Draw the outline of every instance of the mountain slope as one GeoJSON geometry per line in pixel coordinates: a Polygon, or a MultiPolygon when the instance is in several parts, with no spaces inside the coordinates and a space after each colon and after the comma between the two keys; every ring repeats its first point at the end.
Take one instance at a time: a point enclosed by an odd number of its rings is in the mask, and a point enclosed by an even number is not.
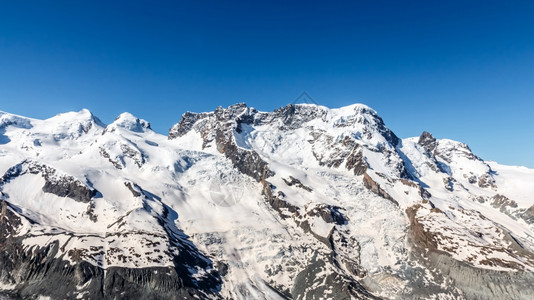
{"type": "Polygon", "coordinates": [[[65,296],[91,299],[108,297],[268,299],[359,298],[365,299],[448,298],[488,299],[505,297],[517,299],[533,297],[534,241],[534,209],[533,170],[482,161],[463,143],[435,138],[425,131],[419,138],[398,139],[373,109],[361,104],[334,109],[308,104],[290,105],[271,112],[260,112],[241,103],[206,113],[186,113],[165,137],[152,131],[149,123],[125,112],[107,126],[87,111],[62,114],[44,121],[0,113],[0,205],[0,290],[14,297],[38,294],[55,298],[65,296]]]}

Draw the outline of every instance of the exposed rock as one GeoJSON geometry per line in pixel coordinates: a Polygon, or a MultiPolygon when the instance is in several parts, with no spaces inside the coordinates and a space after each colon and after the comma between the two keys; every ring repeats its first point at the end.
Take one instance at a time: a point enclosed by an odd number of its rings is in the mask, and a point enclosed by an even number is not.
{"type": "Polygon", "coordinates": [[[468,179],[468,182],[471,184],[476,184],[477,182],[477,176],[470,174],[471,175],[463,174],[463,177],[468,179]]]}
{"type": "Polygon", "coordinates": [[[274,111],[271,118],[276,119],[281,119],[283,126],[287,129],[296,129],[300,127],[305,123],[318,118],[322,118],[326,115],[326,111],[319,109],[311,108],[307,106],[297,105],[290,104],[284,107],[278,109],[274,111]]]}
{"type": "Polygon", "coordinates": [[[17,233],[17,229],[22,225],[20,218],[10,209],[8,202],[0,199],[0,247],[6,242],[7,237],[13,237],[17,233]]]}
{"type": "Polygon", "coordinates": [[[89,203],[93,197],[97,195],[98,191],[72,176],[59,174],[57,172],[54,168],[41,164],[30,161],[23,161],[23,162],[14,166],[7,170],[3,177],[0,180],[0,186],[4,183],[27,173],[36,174],[40,174],[45,179],[45,183],[42,189],[43,192],[55,194],[60,197],[67,197],[79,202],[85,203],[89,203]]]}
{"type": "Polygon", "coordinates": [[[433,251],[437,251],[437,244],[436,239],[434,234],[427,230],[425,228],[419,221],[417,217],[417,213],[421,206],[422,205],[417,204],[407,208],[406,213],[410,222],[409,228],[409,232],[412,242],[419,247],[433,251]]]}
{"type": "Polygon", "coordinates": [[[146,156],[136,147],[135,148],[126,144],[121,144],[120,147],[124,156],[124,157],[128,157],[132,159],[140,169],[145,162],[145,160],[146,156]]]}
{"type": "MultiPolygon", "coordinates": [[[[459,142],[448,140],[437,140],[432,144],[436,146],[432,150],[434,151],[429,151],[431,155],[435,156],[439,169],[451,176],[450,167],[446,164],[450,164],[453,160],[457,161],[458,158],[465,159],[482,164],[488,169],[486,175],[491,176],[491,168],[479,157],[474,154],[471,150],[467,144],[459,142]]],[[[468,175],[472,175],[471,171],[468,175]]],[[[466,173],[461,175],[467,175],[466,173]]]]}
{"type": "Polygon", "coordinates": [[[310,264],[301,272],[296,277],[291,293],[292,299],[319,299],[327,295],[332,299],[379,299],[367,291],[366,288],[356,281],[354,281],[337,274],[328,274],[323,271],[325,267],[325,258],[317,257],[320,256],[316,254],[310,264]],[[322,284],[313,284],[318,282],[322,284]]]}
{"type": "MultiPolygon", "coordinates": [[[[457,287],[459,291],[448,290],[447,293],[460,293],[457,297],[469,299],[526,299],[534,296],[534,292],[528,287],[530,281],[534,279],[534,274],[530,272],[513,272],[497,271],[478,268],[452,258],[448,252],[438,250],[438,240],[443,238],[425,228],[418,220],[417,213],[422,205],[416,205],[406,209],[406,213],[410,221],[409,234],[409,241],[414,245],[413,256],[421,264],[433,272],[435,278],[442,278],[440,281],[453,280],[445,286],[449,287],[457,287]]],[[[505,232],[505,239],[509,241],[510,249],[505,251],[511,251],[533,262],[534,255],[525,249],[509,234],[505,232]]],[[[482,264],[522,270],[524,268],[511,261],[506,261],[495,258],[482,260],[482,264]]]]}
{"type": "Polygon", "coordinates": [[[194,129],[200,133],[203,140],[203,148],[213,141],[214,141],[218,151],[230,159],[236,168],[243,173],[250,176],[260,183],[264,170],[268,170],[265,175],[270,178],[275,173],[267,169],[267,164],[255,151],[241,148],[236,145],[232,135],[234,130],[239,131],[242,123],[248,123],[252,122],[250,115],[246,112],[250,109],[243,103],[230,106],[226,109],[219,107],[212,113],[199,114],[191,113],[185,113],[179,123],[172,127],[169,133],[169,139],[173,139],[184,135],[189,131],[194,129]]]}
{"type": "Polygon", "coordinates": [[[448,176],[450,177],[447,177],[443,178],[443,182],[445,189],[447,189],[449,191],[453,191],[454,189],[454,183],[456,183],[456,180],[452,177],[448,176]]]}
{"type": "Polygon", "coordinates": [[[104,148],[100,147],[99,150],[100,155],[108,160],[115,168],[119,169],[119,170],[123,168],[122,164],[118,161],[113,159],[112,160],[110,155],[104,148]]]}
{"type": "Polygon", "coordinates": [[[483,174],[483,175],[479,177],[478,184],[479,187],[484,188],[490,187],[494,188],[496,187],[495,182],[491,175],[485,174],[483,174]]]}
{"type": "Polygon", "coordinates": [[[174,139],[180,137],[184,135],[192,129],[196,121],[206,116],[206,114],[200,114],[189,112],[185,112],[182,116],[181,120],[169,130],[168,138],[170,139],[174,139]]]}
{"type": "Polygon", "coordinates": [[[301,181],[291,176],[289,176],[289,179],[282,178],[285,183],[289,186],[295,186],[303,189],[309,192],[312,192],[312,188],[304,185],[304,184],[301,183],[301,181]]]}
{"type": "Polygon", "coordinates": [[[298,213],[298,207],[289,203],[283,199],[284,197],[283,193],[273,193],[273,185],[269,182],[265,180],[262,180],[263,188],[263,192],[270,206],[278,212],[282,218],[286,218],[289,216],[287,213],[295,214],[298,213]]]}
{"type": "Polygon", "coordinates": [[[462,294],[458,295],[458,298],[483,300],[484,299],[529,299],[534,298],[534,293],[531,288],[531,283],[534,279],[534,274],[529,272],[507,272],[482,269],[473,267],[468,264],[456,260],[442,252],[433,251],[427,252],[421,249],[419,262],[423,265],[432,270],[433,269],[438,271],[438,276],[446,276],[454,281],[448,285],[458,287],[462,294]]]}
{"type": "Polygon", "coordinates": [[[363,153],[360,148],[361,147],[355,147],[353,151],[349,155],[346,160],[346,168],[349,170],[354,170],[354,174],[358,176],[364,174],[367,170],[368,166],[366,162],[365,161],[363,153]]]}
{"type": "Polygon", "coordinates": [[[347,224],[347,220],[345,216],[339,211],[342,208],[324,204],[320,204],[307,211],[307,216],[318,216],[322,218],[326,223],[333,223],[339,225],[343,225],[347,224]]]}
{"type": "Polygon", "coordinates": [[[221,276],[226,276],[228,273],[228,264],[227,264],[223,262],[219,261],[214,264],[215,269],[218,271],[221,276]]]}
{"type": "Polygon", "coordinates": [[[363,176],[363,182],[365,187],[372,192],[381,197],[391,201],[392,202],[398,206],[399,205],[397,201],[390,196],[385,190],[381,188],[379,184],[370,177],[366,171],[363,176]]]}
{"type": "Polygon", "coordinates": [[[230,159],[236,168],[243,173],[252,177],[257,181],[261,181],[263,176],[269,177],[274,175],[274,172],[270,171],[267,166],[267,163],[261,159],[259,155],[254,151],[238,148],[232,141],[227,139],[222,131],[217,131],[217,147],[220,152],[225,154],[226,157],[230,159]],[[264,170],[266,170],[264,175],[264,170]]]}
{"type": "Polygon", "coordinates": [[[498,208],[501,212],[503,212],[508,208],[517,208],[518,204],[514,201],[505,196],[500,194],[496,194],[496,195],[492,197],[492,201],[491,204],[494,208],[498,208]]]}
{"type": "Polygon", "coordinates": [[[137,184],[127,181],[129,182],[124,182],[125,185],[130,191],[134,197],[140,197],[142,194],[142,190],[137,184]]]}
{"type": "Polygon", "coordinates": [[[309,133],[312,135],[313,139],[307,141],[312,144],[312,153],[321,166],[325,166],[331,168],[338,168],[345,160],[351,153],[354,146],[352,145],[348,145],[347,140],[351,142],[351,138],[346,138],[343,143],[337,143],[333,137],[329,135],[323,133],[319,131],[309,133]],[[327,149],[326,151],[323,149],[327,149]]]}
{"type": "Polygon", "coordinates": [[[89,218],[91,221],[96,223],[98,220],[98,218],[96,214],[95,213],[95,203],[93,199],[89,204],[87,208],[86,214],[90,217],[89,218]]]}
{"type": "Polygon", "coordinates": [[[213,271],[200,278],[194,278],[187,267],[196,265],[207,269],[209,261],[201,256],[188,246],[174,244],[180,248],[179,255],[174,258],[174,267],[159,267],[137,268],[109,267],[105,270],[82,260],[72,253],[71,257],[76,263],[71,263],[61,255],[58,259],[56,255],[60,249],[59,241],[54,241],[54,235],[49,236],[51,241],[45,246],[39,247],[25,248],[22,242],[25,236],[16,236],[17,229],[21,226],[21,217],[11,210],[7,202],[0,200],[0,283],[7,284],[14,287],[9,294],[14,297],[29,298],[38,295],[49,297],[54,299],[73,298],[81,294],[86,299],[124,298],[161,299],[177,299],[218,298],[217,294],[221,283],[218,273],[213,271]]]}
{"type": "Polygon", "coordinates": [[[431,194],[427,190],[422,187],[417,183],[413,181],[406,179],[402,178],[400,179],[401,183],[402,183],[407,186],[418,189],[419,193],[419,194],[423,200],[427,200],[431,198],[431,194]]]}
{"type": "Polygon", "coordinates": [[[128,158],[132,160],[139,169],[146,163],[147,155],[142,152],[137,145],[129,141],[127,143],[123,143],[111,144],[107,146],[111,148],[106,149],[103,147],[99,147],[99,154],[103,157],[107,159],[116,168],[120,170],[127,166],[127,162],[124,158],[128,158]],[[119,153],[112,156],[110,153],[119,153]]]}
{"type": "Polygon", "coordinates": [[[420,145],[424,147],[431,152],[433,152],[436,146],[436,139],[429,133],[430,132],[424,131],[419,138],[418,143],[420,145]]]}
{"type": "Polygon", "coordinates": [[[534,205],[526,209],[521,213],[518,215],[529,224],[534,224],[534,205]]]}
{"type": "Polygon", "coordinates": [[[88,203],[97,194],[97,190],[88,187],[73,177],[67,176],[63,176],[56,180],[45,177],[46,181],[42,191],[54,194],[60,197],[67,197],[79,202],[88,203]]]}

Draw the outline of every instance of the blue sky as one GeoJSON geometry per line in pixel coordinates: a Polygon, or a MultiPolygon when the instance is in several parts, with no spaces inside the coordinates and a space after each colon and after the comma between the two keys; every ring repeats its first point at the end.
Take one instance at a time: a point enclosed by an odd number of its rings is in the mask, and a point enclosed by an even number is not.
{"type": "Polygon", "coordinates": [[[60,112],[88,108],[105,122],[110,122],[123,111],[128,111],[151,122],[156,131],[163,133],[186,111],[209,111],[220,105],[225,106],[238,102],[245,102],[261,110],[271,110],[292,102],[302,91],[306,91],[320,104],[335,108],[360,101],[376,109],[389,127],[401,137],[417,136],[425,129],[439,138],[450,138],[465,142],[482,158],[508,164],[534,166],[534,1],[358,1],[344,2],[250,1],[244,2],[202,1],[4,1],[0,5],[0,110],[38,118],[46,118],[60,112]]]}

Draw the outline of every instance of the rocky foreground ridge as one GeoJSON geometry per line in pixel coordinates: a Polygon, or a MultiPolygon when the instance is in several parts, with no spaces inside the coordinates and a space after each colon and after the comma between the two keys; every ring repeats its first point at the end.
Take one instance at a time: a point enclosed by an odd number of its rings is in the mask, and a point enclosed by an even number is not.
{"type": "Polygon", "coordinates": [[[0,297],[31,298],[124,299],[128,298],[159,299],[526,299],[534,298],[534,170],[505,166],[479,158],[463,143],[433,137],[428,131],[415,138],[399,139],[372,108],[360,104],[334,109],[309,104],[289,105],[271,112],[262,112],[241,103],[206,113],[185,113],[165,137],[151,130],[149,123],[125,112],[107,126],[86,110],[62,114],[46,120],[37,120],[0,112],[0,297]]]}

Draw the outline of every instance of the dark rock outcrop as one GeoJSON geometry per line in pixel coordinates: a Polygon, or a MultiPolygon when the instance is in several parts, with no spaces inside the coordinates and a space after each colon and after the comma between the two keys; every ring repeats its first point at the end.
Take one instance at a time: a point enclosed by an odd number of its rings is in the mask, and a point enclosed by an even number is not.
{"type": "Polygon", "coordinates": [[[60,197],[67,197],[79,202],[88,203],[98,194],[97,190],[91,187],[72,176],[58,173],[55,169],[49,166],[30,161],[24,161],[7,170],[0,180],[0,187],[5,183],[10,181],[17,177],[21,176],[27,173],[34,174],[40,174],[45,179],[45,183],[42,188],[43,192],[55,194],[60,197]]]}
{"type": "Polygon", "coordinates": [[[364,173],[363,178],[363,182],[365,187],[372,192],[381,197],[385,199],[389,200],[398,206],[399,205],[397,201],[390,196],[385,190],[381,188],[379,184],[375,181],[366,173],[364,173]]]}
{"type": "Polygon", "coordinates": [[[309,192],[312,192],[313,189],[310,187],[304,185],[301,181],[297,179],[290,175],[288,179],[282,178],[283,181],[289,186],[295,186],[299,188],[303,189],[309,192]]]}
{"type": "Polygon", "coordinates": [[[426,131],[424,131],[419,138],[418,143],[420,145],[424,147],[431,152],[433,152],[436,146],[436,140],[432,135],[432,134],[426,131]]]}
{"type": "Polygon", "coordinates": [[[120,150],[119,154],[112,157],[108,150],[103,147],[99,147],[99,153],[102,157],[107,159],[114,167],[120,170],[126,167],[127,163],[126,158],[130,158],[139,169],[145,164],[147,159],[147,155],[140,150],[137,145],[129,141],[128,142],[120,144],[117,150],[120,150]]]}
{"type": "Polygon", "coordinates": [[[260,182],[264,175],[269,177],[275,174],[267,168],[267,164],[255,151],[238,147],[235,142],[233,137],[234,131],[239,131],[242,124],[247,124],[252,122],[252,116],[246,112],[250,109],[243,103],[230,106],[226,109],[219,107],[212,113],[195,114],[189,112],[183,115],[179,123],[173,126],[169,132],[168,139],[173,139],[184,135],[195,128],[200,134],[203,140],[203,147],[207,146],[213,141],[218,151],[226,156],[240,172],[249,176],[260,182]],[[267,170],[265,174],[264,170],[267,170]]]}
{"type": "Polygon", "coordinates": [[[502,212],[506,211],[507,208],[517,208],[518,204],[513,200],[512,200],[505,196],[500,194],[496,194],[496,195],[492,197],[492,200],[491,205],[495,208],[499,209],[502,212]]]}
{"type": "Polygon", "coordinates": [[[381,299],[368,292],[364,286],[358,282],[336,273],[327,274],[323,271],[326,266],[325,261],[328,258],[323,258],[316,254],[306,268],[297,275],[291,293],[292,299],[320,299],[326,296],[331,299],[381,299]],[[320,281],[322,284],[315,284],[320,281]]]}
{"type": "Polygon", "coordinates": [[[300,209],[296,206],[291,204],[284,199],[285,195],[281,192],[274,193],[274,186],[269,182],[264,179],[262,182],[263,188],[262,192],[269,204],[273,209],[279,213],[282,218],[286,218],[290,215],[296,215],[300,209]]]}
{"type": "Polygon", "coordinates": [[[496,187],[494,178],[489,174],[483,174],[483,175],[479,177],[478,184],[479,187],[486,188],[490,187],[494,188],[496,187]]]}
{"type": "Polygon", "coordinates": [[[95,213],[95,202],[92,200],[89,204],[85,213],[87,213],[86,214],[92,222],[96,223],[98,221],[98,217],[95,213]]]}
{"type": "Polygon", "coordinates": [[[168,139],[174,139],[182,136],[188,133],[192,129],[195,122],[202,118],[206,116],[206,114],[200,114],[189,112],[187,112],[183,114],[181,119],[178,124],[174,125],[169,131],[168,139]]]}
{"type": "Polygon", "coordinates": [[[210,269],[210,260],[204,257],[190,244],[173,241],[174,245],[180,249],[179,254],[174,257],[174,266],[164,267],[131,268],[119,267],[109,267],[105,269],[91,264],[79,258],[73,252],[70,258],[76,262],[71,264],[63,255],[57,256],[61,246],[58,240],[54,241],[54,236],[50,235],[51,242],[44,246],[35,246],[29,249],[23,246],[24,235],[20,236],[16,235],[21,224],[21,216],[15,213],[6,201],[0,200],[0,282],[11,287],[7,293],[11,298],[28,298],[40,295],[55,299],[74,298],[79,295],[83,295],[83,299],[127,299],[131,298],[152,299],[179,299],[218,298],[221,281],[218,273],[213,269],[202,278],[195,278],[190,272],[190,267],[198,266],[204,269],[210,269]]]}
{"type": "Polygon", "coordinates": [[[100,147],[99,150],[99,154],[103,157],[107,159],[115,168],[119,169],[119,170],[123,168],[123,165],[118,160],[114,159],[112,159],[110,155],[104,148],[100,147]]]}
{"type": "MultiPolygon", "coordinates": [[[[297,105],[292,104],[282,107],[274,111],[271,118],[281,120],[282,125],[286,129],[296,129],[301,127],[305,123],[318,118],[322,118],[326,115],[326,111],[319,109],[315,109],[307,106],[297,105]]],[[[267,121],[267,118],[264,120],[267,121]]]]}
{"type": "Polygon", "coordinates": [[[325,204],[320,204],[307,211],[307,216],[317,216],[322,218],[326,223],[330,223],[334,224],[341,225],[347,224],[348,220],[340,211],[340,207],[333,206],[325,204]]]}
{"type": "Polygon", "coordinates": [[[54,180],[45,177],[46,181],[42,189],[45,192],[54,194],[60,197],[67,197],[79,202],[87,203],[90,202],[93,197],[97,195],[97,191],[95,189],[89,188],[73,177],[67,176],[62,176],[58,180],[54,180]]]}
{"type": "Polygon", "coordinates": [[[413,181],[407,179],[401,178],[400,181],[405,185],[410,187],[415,188],[419,190],[419,194],[421,197],[421,199],[426,200],[430,199],[432,195],[424,188],[419,184],[413,181]]]}
{"type": "MultiPolygon", "coordinates": [[[[445,283],[446,293],[455,294],[457,298],[474,299],[529,299],[534,297],[534,293],[531,288],[531,283],[534,278],[534,272],[516,272],[491,270],[475,267],[467,263],[456,260],[447,252],[438,250],[437,236],[425,228],[418,220],[417,212],[422,205],[418,204],[406,209],[406,213],[410,222],[408,234],[410,243],[413,247],[410,256],[431,271],[435,280],[445,283]]],[[[531,260],[534,255],[522,247],[512,236],[505,232],[505,239],[508,240],[512,251],[531,260]]],[[[418,294],[425,295],[436,293],[429,291],[429,287],[422,287],[415,285],[416,281],[412,279],[410,295],[418,294]]],[[[490,265],[511,268],[515,267],[511,265],[499,265],[504,262],[494,260],[485,262],[490,265]]],[[[523,270],[518,265],[518,270],[523,270]]]]}
{"type": "Polygon", "coordinates": [[[349,170],[353,170],[355,176],[363,175],[367,170],[368,168],[367,162],[366,164],[364,157],[363,152],[359,147],[355,147],[354,149],[349,155],[346,160],[346,168],[349,170]]]}
{"type": "Polygon", "coordinates": [[[518,215],[529,224],[534,224],[534,205],[524,210],[518,215]]]}
{"type": "Polygon", "coordinates": [[[129,182],[124,182],[125,185],[130,191],[134,197],[138,197],[142,196],[143,191],[142,190],[137,184],[127,181],[129,182]]]}
{"type": "Polygon", "coordinates": [[[223,132],[219,130],[216,135],[216,139],[217,149],[227,157],[239,171],[253,178],[257,181],[261,181],[263,176],[269,177],[275,174],[271,171],[267,168],[267,163],[261,159],[259,155],[254,150],[247,150],[240,148],[230,139],[223,132]]]}
{"type": "Polygon", "coordinates": [[[416,246],[433,251],[437,251],[438,246],[435,235],[430,232],[421,224],[417,218],[417,213],[421,206],[422,205],[417,204],[406,209],[406,214],[410,222],[409,229],[409,233],[412,241],[416,246]]]}

